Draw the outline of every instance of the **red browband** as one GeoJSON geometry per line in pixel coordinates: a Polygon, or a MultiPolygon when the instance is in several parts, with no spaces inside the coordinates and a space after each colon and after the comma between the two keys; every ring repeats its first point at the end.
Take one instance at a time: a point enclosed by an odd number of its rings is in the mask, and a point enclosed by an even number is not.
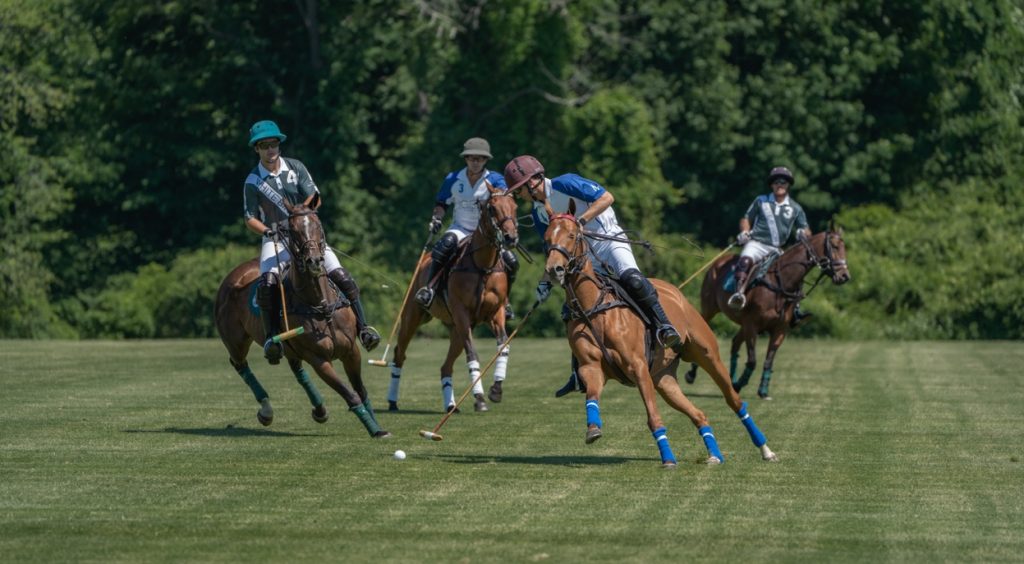
{"type": "Polygon", "coordinates": [[[555,220],[561,219],[565,219],[570,220],[576,222],[576,217],[571,214],[557,214],[549,218],[549,223],[555,220]]]}

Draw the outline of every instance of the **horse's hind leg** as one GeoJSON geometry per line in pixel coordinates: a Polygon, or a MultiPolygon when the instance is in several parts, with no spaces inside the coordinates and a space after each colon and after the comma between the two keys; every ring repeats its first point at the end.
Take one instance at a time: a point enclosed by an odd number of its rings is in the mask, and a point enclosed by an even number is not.
{"type": "Polygon", "coordinates": [[[422,311],[417,304],[407,301],[400,313],[400,323],[397,334],[397,339],[390,365],[391,376],[387,396],[389,411],[399,411],[398,405],[402,372],[408,348],[416,330],[424,321],[422,311]]]}
{"type": "Polygon", "coordinates": [[[296,380],[304,390],[313,408],[311,413],[313,420],[319,423],[324,423],[328,420],[329,416],[320,393],[302,366],[301,361],[294,359],[288,359],[289,366],[296,380]]]}
{"type": "Polygon", "coordinates": [[[248,363],[243,357],[241,362],[236,362],[233,358],[229,358],[229,362],[252,392],[256,400],[261,406],[256,415],[258,421],[264,426],[268,426],[272,423],[274,415],[272,406],[268,394],[262,386],[250,368],[248,363]]]}
{"type": "Polygon", "coordinates": [[[674,469],[677,465],[676,459],[671,449],[663,421],[657,408],[654,385],[645,360],[641,356],[640,360],[634,359],[627,368],[627,376],[636,383],[648,416],[648,426],[659,450],[663,468],[674,469]]]}
{"type": "MultiPolygon", "coordinates": [[[[747,351],[747,359],[744,370],[739,379],[733,379],[732,386],[737,392],[747,385],[756,365],[756,348],[757,332],[756,328],[744,324],[733,341],[733,350],[737,352],[738,348],[737,341],[745,342],[747,351]]],[[[733,370],[730,375],[734,374],[733,370]]]]}
{"type": "Polygon", "coordinates": [[[349,408],[357,417],[373,438],[384,438],[392,436],[386,431],[381,429],[371,412],[363,404],[362,399],[341,380],[329,360],[318,360],[310,362],[310,363],[319,376],[344,399],[349,408]]]}

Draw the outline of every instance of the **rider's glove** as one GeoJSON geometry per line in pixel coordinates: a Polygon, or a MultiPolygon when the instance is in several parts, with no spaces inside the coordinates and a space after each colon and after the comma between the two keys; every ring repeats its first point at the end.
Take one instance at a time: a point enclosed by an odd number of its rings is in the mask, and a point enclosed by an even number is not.
{"type": "Polygon", "coordinates": [[[747,243],[751,240],[751,231],[743,231],[738,234],[736,238],[737,244],[741,245],[745,245],[747,243]]]}
{"type": "Polygon", "coordinates": [[[551,293],[552,289],[552,283],[548,281],[542,281],[538,283],[536,290],[536,299],[538,303],[542,303],[547,300],[551,293]]]}
{"type": "Polygon", "coordinates": [[[797,240],[801,242],[805,242],[808,238],[807,233],[807,231],[803,229],[798,229],[796,232],[796,236],[797,240]]]}
{"type": "Polygon", "coordinates": [[[277,232],[272,228],[269,227],[264,230],[263,235],[264,237],[268,238],[272,238],[276,236],[277,232]]]}
{"type": "Polygon", "coordinates": [[[430,222],[429,226],[429,230],[432,235],[437,233],[441,230],[442,224],[442,220],[437,217],[433,217],[430,222]]]}

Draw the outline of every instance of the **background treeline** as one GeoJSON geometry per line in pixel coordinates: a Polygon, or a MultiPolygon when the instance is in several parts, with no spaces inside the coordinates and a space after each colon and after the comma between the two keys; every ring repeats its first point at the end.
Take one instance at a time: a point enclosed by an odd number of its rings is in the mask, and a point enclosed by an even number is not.
{"type": "MultiPolygon", "coordinates": [[[[1022,116],[1024,89],[1024,14],[1018,2],[753,0],[742,1],[376,0],[333,2],[310,0],[0,0],[0,282],[3,288],[0,337],[212,337],[211,303],[219,280],[234,264],[255,254],[258,240],[242,226],[241,185],[257,158],[246,145],[249,124],[275,118],[289,136],[284,152],[307,163],[326,199],[321,212],[331,242],[362,284],[372,319],[387,332],[425,237],[431,202],[445,172],[462,166],[458,153],[467,136],[485,136],[494,150],[493,170],[523,151],[539,156],[552,175],[574,171],[602,182],[614,192],[621,221],[658,245],[658,254],[641,259],[651,275],[680,282],[725,245],[772,164],[788,164],[798,176],[794,193],[818,231],[834,216],[844,225],[853,281],[843,288],[819,287],[806,304],[819,316],[803,333],[862,338],[1020,338],[1024,332],[1022,116]]],[[[558,300],[551,300],[523,333],[559,335],[558,300]]],[[[513,298],[520,313],[530,304],[539,266],[526,264],[513,298]]],[[[537,237],[523,225],[527,245],[539,250],[537,237]]],[[[700,281],[685,290],[695,300],[700,281]]]]}

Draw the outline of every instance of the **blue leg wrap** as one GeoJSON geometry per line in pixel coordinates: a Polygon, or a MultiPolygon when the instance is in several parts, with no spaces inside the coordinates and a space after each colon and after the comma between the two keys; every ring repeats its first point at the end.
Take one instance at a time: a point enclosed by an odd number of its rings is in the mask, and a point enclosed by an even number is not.
{"type": "Polygon", "coordinates": [[[595,399],[586,401],[587,424],[588,428],[592,424],[600,428],[602,427],[602,422],[600,417],[600,413],[598,403],[595,399]]]}
{"type": "Polygon", "coordinates": [[[675,464],[676,460],[670,446],[667,436],[666,428],[661,427],[652,432],[660,453],[662,463],[671,463],[675,464]]]}
{"type": "Polygon", "coordinates": [[[236,368],[236,370],[240,376],[254,394],[256,401],[261,402],[270,396],[267,393],[256,378],[254,374],[247,365],[241,368],[236,368]]]}
{"type": "Polygon", "coordinates": [[[766,443],[766,438],[757,426],[752,417],[747,412],[747,403],[743,402],[741,409],[737,414],[743,424],[746,428],[755,446],[759,448],[766,443]]]}
{"type": "Polygon", "coordinates": [[[698,431],[704,441],[709,454],[709,456],[715,457],[724,462],[724,458],[720,451],[711,426],[707,425],[700,428],[698,431]]]}
{"type": "Polygon", "coordinates": [[[321,395],[311,380],[307,372],[301,366],[299,369],[293,372],[296,380],[302,387],[305,391],[310,402],[313,407],[319,407],[324,403],[321,395]]]}

